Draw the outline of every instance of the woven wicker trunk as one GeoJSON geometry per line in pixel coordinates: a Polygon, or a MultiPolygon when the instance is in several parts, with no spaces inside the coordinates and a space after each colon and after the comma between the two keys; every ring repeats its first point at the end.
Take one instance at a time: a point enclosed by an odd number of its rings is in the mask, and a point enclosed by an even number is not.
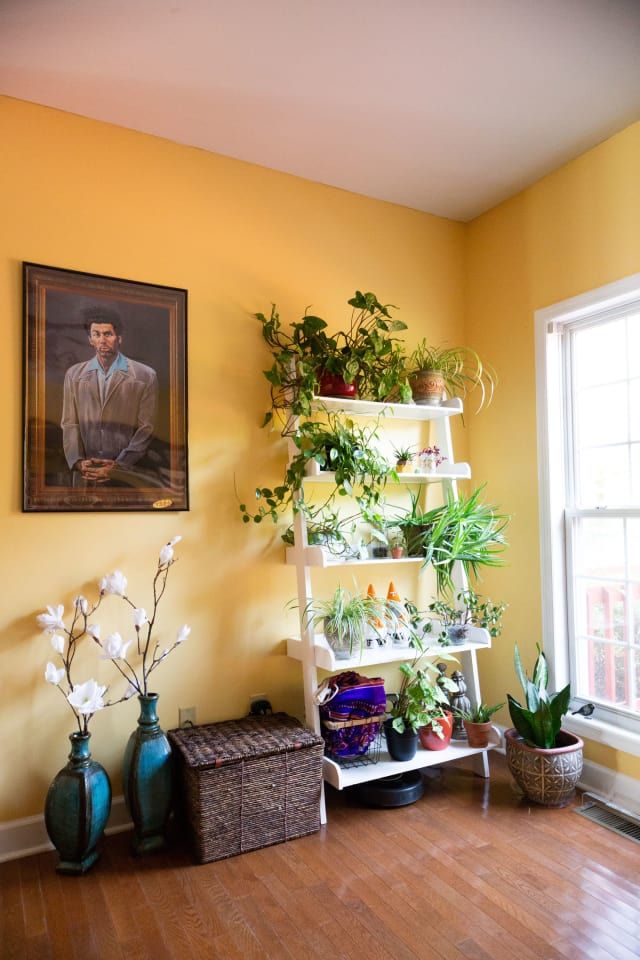
{"type": "Polygon", "coordinates": [[[196,860],[201,863],[228,857],[318,831],[322,774],[323,739],[286,714],[261,716],[168,731],[168,735],[175,753],[184,813],[196,860]]]}

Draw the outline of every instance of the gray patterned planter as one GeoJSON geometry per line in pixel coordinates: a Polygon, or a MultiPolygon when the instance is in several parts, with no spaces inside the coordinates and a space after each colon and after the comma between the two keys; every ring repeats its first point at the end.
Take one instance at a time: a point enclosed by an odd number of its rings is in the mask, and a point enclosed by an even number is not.
{"type": "Polygon", "coordinates": [[[575,794],[575,788],[582,772],[583,760],[583,742],[580,738],[565,730],[561,729],[557,739],[557,746],[551,750],[528,746],[513,727],[505,732],[506,755],[509,768],[516,782],[523,792],[525,798],[535,803],[551,807],[562,807],[568,804],[575,794]]]}

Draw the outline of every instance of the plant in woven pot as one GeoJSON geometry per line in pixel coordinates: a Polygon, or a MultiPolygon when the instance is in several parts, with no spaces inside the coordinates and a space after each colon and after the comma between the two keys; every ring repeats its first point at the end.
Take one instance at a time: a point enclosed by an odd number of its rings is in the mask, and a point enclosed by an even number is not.
{"type": "Polygon", "coordinates": [[[476,412],[491,401],[496,380],[496,374],[492,367],[483,363],[475,351],[467,347],[448,347],[442,346],[432,347],[423,339],[408,358],[409,380],[414,402],[420,405],[439,406],[442,402],[445,390],[449,397],[458,396],[464,397],[468,391],[477,387],[480,391],[480,401],[476,412]]]}
{"type": "Polygon", "coordinates": [[[462,719],[467,736],[469,747],[484,748],[488,746],[493,725],[491,721],[492,716],[503,707],[504,703],[491,706],[482,703],[468,710],[454,710],[455,715],[462,719]]]}
{"type": "Polygon", "coordinates": [[[546,658],[538,644],[538,655],[531,680],[526,675],[516,643],[515,650],[515,668],[525,696],[526,708],[508,694],[509,711],[514,727],[505,732],[507,761],[510,770],[526,799],[545,806],[562,807],[570,802],[581,774],[583,762],[583,742],[579,737],[561,728],[562,720],[568,710],[570,698],[570,684],[552,695],[548,691],[549,673],[546,658]]]}

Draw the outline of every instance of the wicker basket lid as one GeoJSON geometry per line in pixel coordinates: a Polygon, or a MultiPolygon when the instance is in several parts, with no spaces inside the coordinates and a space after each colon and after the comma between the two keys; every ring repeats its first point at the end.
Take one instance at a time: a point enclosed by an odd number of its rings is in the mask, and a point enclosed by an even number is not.
{"type": "Polygon", "coordinates": [[[284,713],[277,713],[272,715],[253,717],[170,730],[168,736],[174,748],[179,751],[189,767],[200,769],[234,763],[250,757],[267,756],[298,749],[324,745],[322,737],[305,727],[296,719],[284,713]]]}

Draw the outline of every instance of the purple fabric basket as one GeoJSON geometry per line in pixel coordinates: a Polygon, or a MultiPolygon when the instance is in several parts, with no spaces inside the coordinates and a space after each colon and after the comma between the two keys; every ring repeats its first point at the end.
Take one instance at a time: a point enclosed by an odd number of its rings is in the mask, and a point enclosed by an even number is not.
{"type": "Polygon", "coordinates": [[[323,683],[322,688],[331,691],[320,707],[321,731],[325,743],[327,755],[342,759],[357,757],[364,755],[379,732],[385,710],[386,698],[383,678],[368,678],[350,670],[329,678],[323,683]]]}

